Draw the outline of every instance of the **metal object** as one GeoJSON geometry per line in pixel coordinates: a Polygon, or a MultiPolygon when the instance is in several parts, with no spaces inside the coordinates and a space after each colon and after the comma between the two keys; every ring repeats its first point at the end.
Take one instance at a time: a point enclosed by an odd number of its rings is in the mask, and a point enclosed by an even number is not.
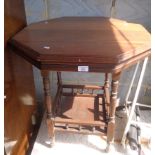
{"type": "Polygon", "coordinates": [[[111,11],[110,9],[111,17],[115,17],[114,16],[116,13],[115,7],[116,5],[116,0],[112,0],[111,11]]]}
{"type": "Polygon", "coordinates": [[[139,63],[141,62],[138,62],[135,69],[131,82],[126,96],[125,103],[126,103],[125,106],[127,109],[127,104],[130,103],[133,103],[131,101],[129,102],[128,101],[131,91],[135,78],[139,67],[139,63]]]}
{"type": "Polygon", "coordinates": [[[48,5],[48,0],[44,0],[45,6],[45,17],[47,21],[49,18],[48,5]]]}
{"type": "MultiPolygon", "coordinates": [[[[132,117],[133,117],[136,105],[140,106],[142,105],[138,103],[137,105],[137,101],[140,90],[141,86],[145,71],[148,59],[148,58],[149,57],[145,58],[143,64],[139,79],[135,94],[133,101],[134,102],[129,102],[128,99],[131,91],[132,85],[133,87],[133,82],[134,82],[138,67],[139,67],[139,62],[137,65],[132,79],[131,82],[126,98],[126,104],[125,102],[126,106],[125,104],[126,108],[128,103],[132,103],[130,113],[129,111],[128,115],[129,113],[127,123],[125,128],[121,142],[124,146],[126,137],[128,131],[129,131],[130,126],[132,123],[137,124],[145,124],[140,122],[134,121],[132,121],[132,117]]],[[[144,104],[143,106],[145,106],[144,104]]]]}

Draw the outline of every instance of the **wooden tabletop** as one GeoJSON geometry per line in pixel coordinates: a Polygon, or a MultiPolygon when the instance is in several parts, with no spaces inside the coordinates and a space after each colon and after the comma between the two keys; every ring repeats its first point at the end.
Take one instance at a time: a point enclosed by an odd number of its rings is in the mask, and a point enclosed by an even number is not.
{"type": "Polygon", "coordinates": [[[88,71],[93,72],[111,72],[123,69],[133,64],[139,60],[151,54],[150,53],[150,35],[145,28],[141,25],[115,19],[111,19],[102,17],[64,17],[40,22],[32,24],[26,27],[20,32],[15,35],[9,42],[10,45],[14,51],[25,58],[30,62],[36,66],[41,69],[55,70],[68,71],[78,71],[78,66],[88,66],[88,71]]]}

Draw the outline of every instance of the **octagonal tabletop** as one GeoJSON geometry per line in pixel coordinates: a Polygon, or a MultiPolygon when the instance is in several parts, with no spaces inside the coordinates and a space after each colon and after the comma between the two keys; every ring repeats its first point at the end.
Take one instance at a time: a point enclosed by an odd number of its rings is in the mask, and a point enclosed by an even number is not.
{"type": "Polygon", "coordinates": [[[139,60],[142,59],[150,54],[150,35],[147,31],[143,26],[138,24],[130,23],[116,19],[112,19],[101,17],[63,17],[61,18],[53,19],[32,24],[26,27],[20,32],[15,35],[9,42],[10,45],[15,52],[22,56],[30,62],[36,66],[41,69],[58,70],[65,71],[78,71],[78,66],[88,66],[88,71],[97,72],[112,72],[117,70],[121,70],[133,64],[139,60]]]}

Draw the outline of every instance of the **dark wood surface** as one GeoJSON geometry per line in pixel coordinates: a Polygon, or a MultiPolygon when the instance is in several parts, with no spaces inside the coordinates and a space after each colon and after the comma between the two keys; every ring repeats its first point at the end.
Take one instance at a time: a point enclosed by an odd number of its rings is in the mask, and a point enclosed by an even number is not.
{"type": "Polygon", "coordinates": [[[80,96],[76,95],[78,96],[73,96],[67,97],[69,96],[63,96],[61,100],[61,103],[58,108],[59,110],[59,112],[57,112],[54,122],[55,122],[55,128],[56,130],[72,132],[84,133],[91,134],[97,134],[106,135],[106,129],[107,125],[105,121],[103,120],[105,119],[103,116],[103,100],[102,96],[91,96],[87,97],[83,96],[80,96]]]}
{"type": "Polygon", "coordinates": [[[17,33],[18,32],[22,30],[26,25],[26,20],[24,4],[22,0],[16,0],[14,1],[10,0],[6,0],[4,3],[4,7],[5,11],[4,16],[5,17],[4,22],[5,27],[4,25],[5,32],[4,30],[5,47],[6,47],[7,42],[10,38],[11,37],[17,33]]]}
{"type": "Polygon", "coordinates": [[[4,53],[5,55],[4,60],[5,64],[4,69],[4,91],[5,95],[4,108],[4,136],[5,140],[4,142],[4,146],[6,150],[7,155],[9,150],[11,155],[25,155],[27,149],[29,145],[30,136],[33,126],[31,122],[31,118],[32,114],[34,114],[36,110],[36,106],[34,84],[32,65],[11,51],[11,50],[7,45],[7,41],[14,35],[21,30],[26,26],[26,20],[24,8],[24,0],[5,0],[4,5],[5,3],[5,8],[4,12],[5,22],[4,26],[5,28],[4,35],[5,39],[4,46],[5,46],[4,53]]]}
{"type": "Polygon", "coordinates": [[[61,104],[59,108],[60,109],[60,113],[58,113],[56,119],[55,117],[55,122],[64,122],[64,123],[68,121],[68,123],[73,123],[77,124],[79,123],[87,125],[99,125],[103,126],[104,125],[103,121],[104,121],[103,117],[102,106],[102,99],[101,97],[98,103],[97,100],[98,102],[97,98],[93,97],[84,97],[74,96],[76,97],[70,96],[71,97],[66,96],[68,97],[63,97],[62,103],[61,104]]]}
{"type": "Polygon", "coordinates": [[[125,67],[126,64],[131,65],[129,64],[135,63],[130,59],[135,58],[141,59],[145,56],[150,54],[150,35],[144,27],[138,24],[129,23],[125,21],[118,20],[101,17],[64,17],[32,24],[24,29],[10,40],[10,43],[19,55],[21,55],[38,67],[38,68],[43,69],[77,71],[77,65],[89,65],[89,71],[99,72],[111,72],[117,68],[117,66],[121,64],[121,68],[125,67]]]}

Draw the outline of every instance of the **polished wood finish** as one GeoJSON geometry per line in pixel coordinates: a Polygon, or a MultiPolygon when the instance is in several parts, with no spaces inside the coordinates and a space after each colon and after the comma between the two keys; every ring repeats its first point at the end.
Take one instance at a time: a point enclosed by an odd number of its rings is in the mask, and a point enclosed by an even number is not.
{"type": "Polygon", "coordinates": [[[26,154],[26,150],[28,149],[29,145],[28,140],[29,142],[29,137],[28,133],[25,132],[21,137],[19,143],[18,142],[12,150],[12,154],[14,155],[18,154],[16,155],[22,155],[26,154]]]}
{"type": "Polygon", "coordinates": [[[47,111],[47,117],[50,118],[52,117],[52,101],[50,91],[50,82],[49,75],[49,71],[42,71],[43,83],[44,87],[44,91],[45,95],[44,93],[45,98],[45,102],[47,111]]]}
{"type": "Polygon", "coordinates": [[[7,41],[18,32],[23,29],[26,25],[26,18],[25,14],[24,1],[22,0],[13,0],[15,1],[9,0],[5,0],[4,3],[4,19],[5,17],[4,24],[4,30],[5,28],[4,35],[4,40],[5,46],[6,48],[7,41]]]}
{"type": "Polygon", "coordinates": [[[89,134],[91,133],[96,134],[105,135],[106,133],[107,124],[105,123],[106,117],[105,117],[103,108],[105,103],[104,102],[104,97],[102,93],[95,93],[94,95],[94,90],[102,90],[103,93],[103,86],[99,86],[85,85],[87,86],[81,85],[69,85],[63,84],[59,73],[58,76],[58,81],[60,81],[61,81],[61,84],[58,82],[59,84],[56,96],[55,95],[54,105],[55,103],[54,112],[54,119],[55,129],[59,131],[64,131],[81,133],[85,133],[89,134]],[[88,91],[87,94],[84,92],[88,91]]]}
{"type": "MultiPolygon", "coordinates": [[[[92,130],[95,134],[96,126],[96,120],[92,119],[93,115],[89,113],[85,118],[78,114],[84,110],[85,112],[87,108],[94,112],[96,116],[95,108],[91,107],[93,101],[89,101],[88,97],[96,98],[97,96],[102,98],[102,125],[105,125],[105,132],[107,126],[107,138],[108,148],[114,137],[115,119],[115,111],[117,103],[118,82],[122,71],[142,59],[150,55],[150,35],[144,27],[138,24],[129,23],[125,21],[100,17],[63,17],[61,18],[53,19],[32,24],[25,28],[11,39],[10,38],[9,44],[13,51],[37,67],[42,71],[45,95],[45,103],[47,107],[47,122],[50,138],[54,138],[54,130],[57,129],[61,126],[61,130],[72,131],[76,131],[75,126],[70,130],[70,125],[78,125],[79,134],[82,131],[83,125],[88,124],[92,127],[92,130]],[[105,72],[105,79],[104,86],[93,86],[63,85],[61,78],[61,71],[73,71],[78,72],[80,66],[85,66],[87,72],[105,72]],[[58,90],[53,103],[51,101],[49,89],[50,82],[48,76],[50,70],[58,72],[58,90]],[[75,101],[62,103],[61,96],[65,96],[75,101]],[[109,90],[108,73],[112,74],[111,91],[111,96],[109,90]],[[92,94],[85,94],[83,89],[92,89],[92,94]],[[103,94],[94,94],[93,90],[103,90],[103,94]],[[90,103],[85,102],[84,104],[80,101],[84,96],[90,103]],[[70,93],[64,91],[65,88],[71,89],[70,93]],[[55,126],[54,122],[62,124],[59,126],[55,126]],[[82,119],[77,120],[75,116],[78,116],[82,119]],[[64,114],[67,118],[63,118],[64,114]],[[76,93],[74,89],[78,90],[76,93]]],[[[91,133],[87,129],[83,132],[91,133]]]]}
{"type": "Polygon", "coordinates": [[[47,118],[46,120],[48,129],[48,133],[50,140],[51,138],[52,146],[54,142],[53,143],[54,139],[54,126],[53,113],[52,108],[53,110],[53,105],[51,96],[50,91],[50,82],[49,75],[49,71],[42,71],[42,73],[41,73],[43,78],[44,92],[44,97],[47,113],[47,118]]]}
{"type": "Polygon", "coordinates": [[[83,90],[84,89],[88,89],[93,90],[91,89],[96,90],[103,90],[104,87],[103,86],[89,85],[72,85],[62,84],[62,87],[65,88],[77,88],[83,90]]]}
{"type": "Polygon", "coordinates": [[[117,99],[118,89],[119,80],[121,73],[117,73],[119,74],[113,74],[112,76],[111,91],[110,101],[109,112],[109,118],[107,134],[107,141],[109,145],[113,140],[114,138],[115,124],[115,112],[117,103],[117,99]]]}
{"type": "MultiPolygon", "coordinates": [[[[8,46],[7,41],[18,32],[26,26],[26,19],[24,9],[24,0],[4,0],[4,15],[5,19],[4,24],[5,31],[4,32],[4,48],[5,46],[4,53],[4,61],[5,65],[4,72],[4,93],[5,97],[4,104],[4,137],[5,139],[4,144],[14,144],[9,146],[10,153],[9,154],[14,155],[25,155],[29,144],[30,134],[32,130],[31,116],[35,113],[36,109],[36,104],[34,90],[34,81],[33,76],[32,65],[27,62],[26,60],[22,60],[19,56],[12,52],[8,46]]],[[[8,155],[8,150],[5,146],[6,153],[8,155]]]]}
{"type": "Polygon", "coordinates": [[[89,72],[109,72],[116,71],[120,64],[122,64],[121,68],[125,66],[127,63],[132,64],[130,59],[134,57],[144,57],[141,54],[145,53],[146,55],[150,55],[150,35],[141,25],[137,24],[129,23],[124,21],[113,19],[106,18],[102,17],[64,17],[55,19],[44,22],[35,23],[30,25],[24,29],[13,38],[10,43],[17,52],[35,65],[39,68],[42,69],[56,70],[63,71],[67,70],[72,71],[77,71],[77,66],[80,65],[86,66],[89,65],[89,72]]]}
{"type": "Polygon", "coordinates": [[[106,114],[107,120],[109,117],[109,113],[110,99],[110,93],[109,86],[110,88],[109,83],[109,74],[107,73],[105,73],[105,77],[104,90],[105,97],[103,98],[105,98],[106,110],[107,113],[106,114]]]}
{"type": "Polygon", "coordinates": [[[68,96],[63,98],[60,109],[62,109],[61,113],[56,115],[55,119],[55,123],[59,123],[61,122],[65,123],[66,121],[63,119],[67,119],[68,123],[77,124],[100,126],[100,125],[102,126],[104,125],[103,121],[102,110],[102,98],[100,98],[100,102],[97,102],[97,97],[80,97],[72,96],[68,97],[68,96]]]}

